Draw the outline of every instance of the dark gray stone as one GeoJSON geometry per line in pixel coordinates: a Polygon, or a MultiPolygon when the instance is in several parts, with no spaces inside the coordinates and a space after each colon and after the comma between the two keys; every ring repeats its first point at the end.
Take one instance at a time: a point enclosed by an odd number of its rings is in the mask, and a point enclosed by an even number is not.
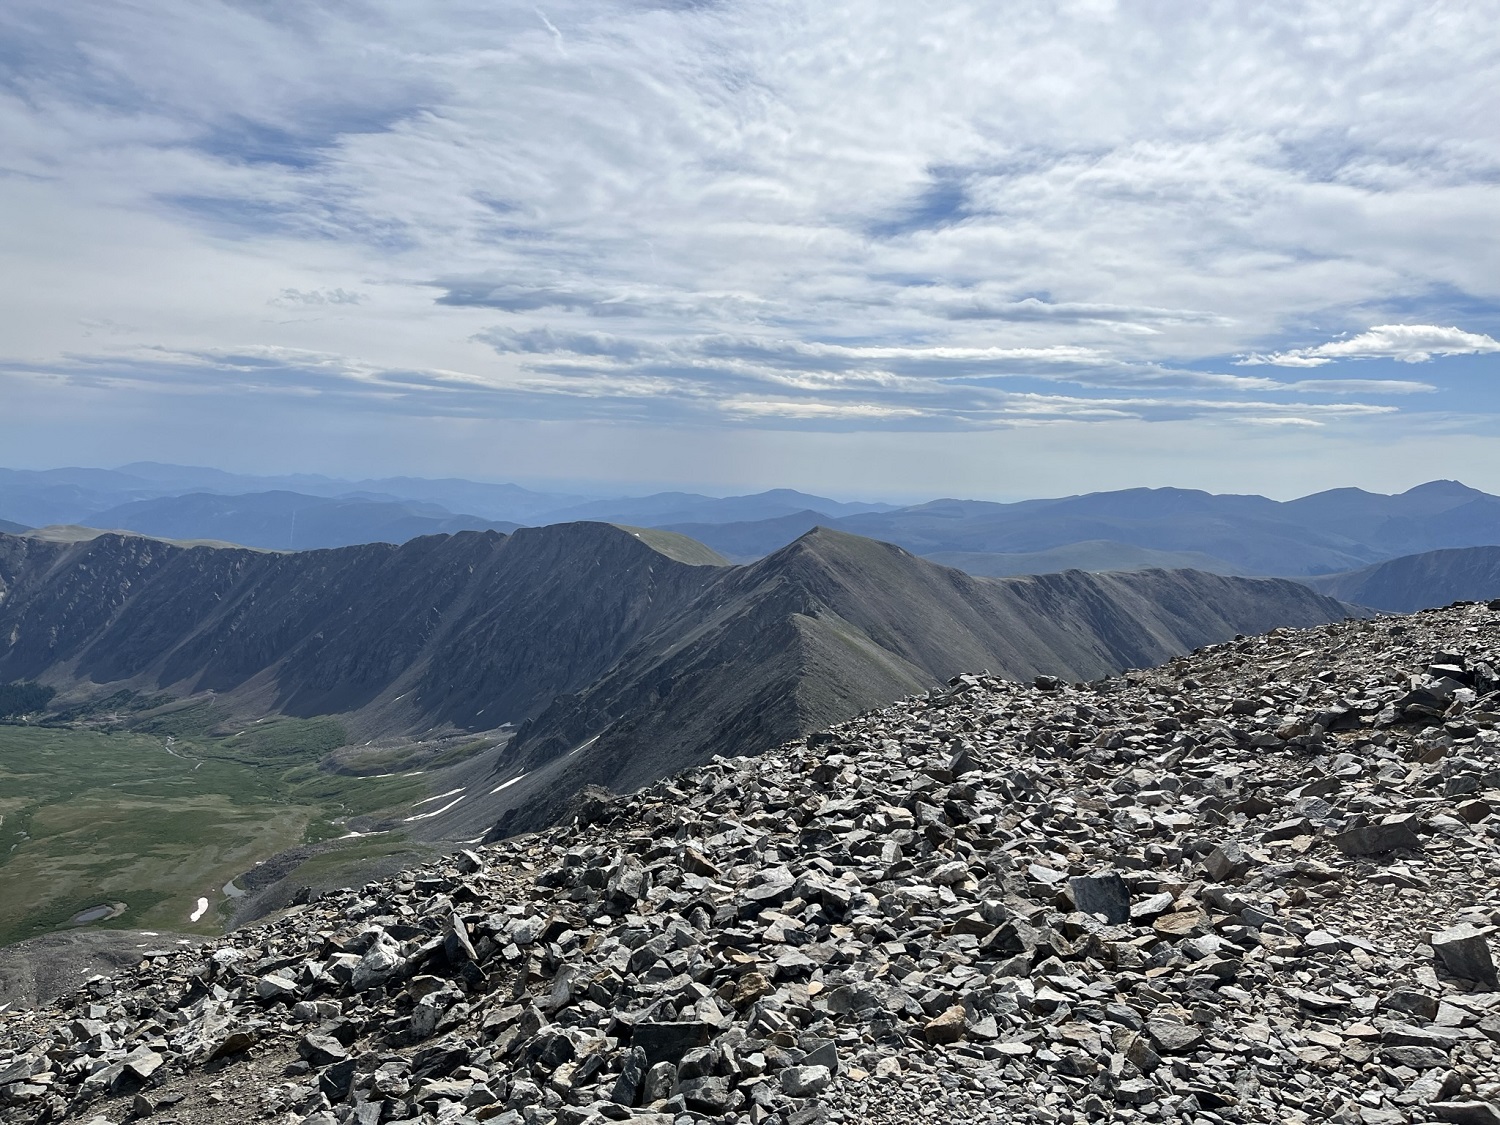
{"type": "Polygon", "coordinates": [[[1119,871],[1108,871],[1089,875],[1069,878],[1069,892],[1076,909],[1082,913],[1102,915],[1108,924],[1122,924],[1130,921],[1131,903],[1129,890],[1119,871]]]}
{"type": "Polygon", "coordinates": [[[636,1024],[632,1034],[632,1045],[644,1051],[648,1064],[653,1065],[665,1061],[677,1064],[686,1052],[696,1047],[706,1046],[712,1039],[716,1029],[713,1025],[703,1021],[672,1021],[666,1022],[636,1024]]]}
{"type": "Polygon", "coordinates": [[[1432,935],[1430,941],[1435,957],[1450,974],[1459,978],[1484,984],[1492,988],[1500,987],[1500,983],[1488,940],[1493,927],[1481,927],[1465,922],[1432,935]]]}
{"type": "Polygon", "coordinates": [[[1349,829],[1331,836],[1332,843],[1347,855],[1354,856],[1378,855],[1400,850],[1421,850],[1422,843],[1415,830],[1415,816],[1405,815],[1379,823],[1349,829]]]}

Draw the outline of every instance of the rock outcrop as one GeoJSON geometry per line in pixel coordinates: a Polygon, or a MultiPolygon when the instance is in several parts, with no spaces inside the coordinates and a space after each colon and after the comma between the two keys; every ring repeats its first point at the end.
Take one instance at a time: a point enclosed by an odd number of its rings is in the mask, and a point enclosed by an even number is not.
{"type": "Polygon", "coordinates": [[[562,1125],[608,1122],[1084,1122],[1496,1122],[1500,1083],[1500,997],[1493,970],[1500,883],[1500,603],[1257,636],[1207,648],[1153,670],[1072,686],[1044,676],[1024,685],[977,674],[751,759],[715,760],[623,799],[593,796],[570,825],[468,851],[385,882],[330,895],[215,943],[154,951],[133,972],[97,981],[51,1008],[0,1015],[0,1120],[296,1121],[319,1125],[396,1121],[562,1125]]]}

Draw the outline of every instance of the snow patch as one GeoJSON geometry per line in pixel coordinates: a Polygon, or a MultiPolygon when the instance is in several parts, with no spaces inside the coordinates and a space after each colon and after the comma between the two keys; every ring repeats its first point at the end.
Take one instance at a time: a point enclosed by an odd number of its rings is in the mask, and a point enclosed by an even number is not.
{"type": "Polygon", "coordinates": [[[413,807],[416,807],[452,796],[456,794],[463,793],[465,787],[461,787],[442,794],[433,796],[414,802],[413,807]]]}
{"type": "Polygon", "coordinates": [[[524,773],[502,783],[490,791],[491,795],[498,793],[509,787],[514,785],[522,780],[530,774],[524,773]]]}
{"type": "Polygon", "coordinates": [[[426,813],[418,814],[405,818],[403,822],[411,822],[435,817],[447,811],[466,798],[461,795],[448,804],[437,809],[426,813]]]}
{"type": "Polygon", "coordinates": [[[197,922],[207,911],[209,907],[209,900],[205,897],[199,897],[197,900],[197,906],[190,916],[190,922],[197,922]]]}

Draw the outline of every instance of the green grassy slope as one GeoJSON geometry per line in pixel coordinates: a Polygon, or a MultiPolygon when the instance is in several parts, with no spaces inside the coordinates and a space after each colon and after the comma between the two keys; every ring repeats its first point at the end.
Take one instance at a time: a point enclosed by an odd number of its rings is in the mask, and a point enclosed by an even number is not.
{"type": "MultiPolygon", "coordinates": [[[[99,924],[210,933],[223,929],[224,884],[259,861],[290,847],[345,834],[340,820],[409,802],[426,792],[422,777],[355,777],[321,771],[316,761],[344,738],[332,721],[270,720],[226,738],[206,735],[212,717],[202,707],[185,709],[149,722],[159,730],[109,731],[0,725],[0,945],[64,927],[75,914],[103,904],[125,904],[122,914],[99,924]],[[213,905],[196,923],[189,921],[200,895],[213,905]]],[[[404,842],[394,833],[379,838],[380,847],[399,848],[404,842]]]]}

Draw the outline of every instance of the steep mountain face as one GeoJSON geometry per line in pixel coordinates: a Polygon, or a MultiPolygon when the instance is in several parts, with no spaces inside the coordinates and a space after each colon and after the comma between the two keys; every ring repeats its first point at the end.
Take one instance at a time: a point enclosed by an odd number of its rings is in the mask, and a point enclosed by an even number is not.
{"type": "Polygon", "coordinates": [[[247,546],[281,550],[303,550],[382,542],[401,543],[425,535],[488,530],[511,532],[517,524],[493,522],[476,516],[456,515],[432,504],[361,498],[330,499],[285,491],[234,495],[199,493],[137,501],[94,513],[88,519],[96,526],[176,539],[213,539],[247,546]]]}
{"type": "Polygon", "coordinates": [[[1459,600],[1487,600],[1500,597],[1500,546],[1484,546],[1424,552],[1394,559],[1348,573],[1309,578],[1304,581],[1314,589],[1345,601],[1385,611],[1403,613],[1446,605],[1459,600]]]}
{"type": "Polygon", "coordinates": [[[1210,642],[1279,625],[1307,625],[1343,619],[1348,608],[1291,581],[1229,578],[1186,570],[1093,575],[1077,571],[1005,580],[980,579],[914,557],[899,547],[819,528],[759,563],[725,571],[664,628],[630,649],[608,673],[579,696],[558,701],[520,729],[497,767],[514,785],[496,798],[506,832],[546,823],[561,812],[561,801],[583,784],[594,783],[625,791],[702,760],[708,753],[750,754],[978,667],[1022,681],[1043,674],[1076,681],[1153,663],[1210,642]]]}
{"type": "Polygon", "coordinates": [[[610,667],[622,651],[691,599],[718,568],[679,562],[628,531],[607,525],[577,524],[523,530],[509,537],[486,532],[422,538],[398,547],[383,544],[281,555],[232,549],[184,548],[137,537],[110,535],[71,545],[0,536],[0,680],[43,679],[60,685],[113,684],[186,693],[212,689],[243,707],[301,715],[359,712],[377,729],[410,729],[438,722],[487,729],[522,720],[559,693],[581,690],[610,667]]]}
{"type": "Polygon", "coordinates": [[[627,790],[717,753],[750,754],[977,667],[1022,680],[1045,674],[1076,681],[1157,660],[1238,633],[1342,619],[1347,607],[1296,583],[1167,570],[1096,576],[1077,571],[1012,580],[979,579],[922,561],[898,547],[820,528],[754,565],[731,567],[704,546],[669,532],[584,523],[497,533],[476,533],[290,554],[193,547],[113,534],[71,544],[0,536],[0,682],[33,678],[76,694],[123,686],[183,694],[213,690],[226,707],[248,714],[345,715],[357,733],[421,732],[441,725],[481,731],[519,723],[515,738],[476,777],[465,776],[463,809],[422,823],[421,832],[467,839],[509,815],[508,829],[547,823],[585,783],[627,790]]]}
{"type": "Polygon", "coordinates": [[[13,522],[8,520],[0,519],[0,533],[13,534],[19,534],[29,529],[25,525],[13,522]]]}

